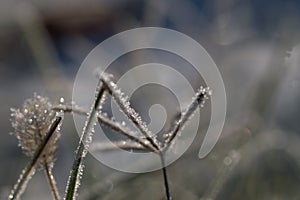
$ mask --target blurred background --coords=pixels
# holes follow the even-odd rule
[[[119,32],[137,27],[152,26],[169,28],[182,32],[202,44],[217,64],[225,84],[227,96],[227,116],[224,129],[220,139],[210,155],[202,160],[198,160],[198,151],[203,139],[210,113],[209,107],[204,109],[201,119],[199,132],[192,145],[182,157],[168,167],[172,195],[174,199],[296,199],[300,199],[300,134],[300,105],[300,59],[300,2],[296,0],[229,0],[219,1],[215,0],[157,1],[129,0],[49,1],[17,1],[1,0],[0,5],[0,86],[1,99],[0,110],[1,115],[0,164],[0,199],[6,199],[21,171],[29,160],[18,147],[17,138],[8,134],[13,131],[10,121],[10,107],[20,108],[25,100],[35,92],[50,98],[53,103],[58,102],[61,96],[67,102],[71,102],[73,83],[81,63],[90,51],[102,41]],[[129,174],[110,169],[88,155],[85,161],[86,168],[79,191],[79,199],[165,199],[161,171],[142,174]],[[65,116],[54,172],[60,193],[63,194],[79,137],[75,130],[72,116]],[[21,199],[52,199],[50,191],[43,173],[38,171],[29,183]],[[123,62],[121,66],[116,63],[112,70],[117,77],[135,65]],[[136,98],[132,106],[142,107],[140,98]],[[137,61],[141,55],[138,52],[132,55]],[[180,71],[187,72],[189,68],[181,67]],[[164,99],[158,93],[154,99]],[[172,118],[174,113],[167,116]]]

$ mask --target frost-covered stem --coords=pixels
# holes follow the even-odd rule
[[[26,187],[28,182],[34,173],[36,164],[42,154],[43,151],[50,140],[51,137],[55,131],[62,119],[62,117],[57,116],[54,121],[51,125],[48,131],[40,144],[36,150],[31,161],[30,162],[22,172],[14,188],[9,196],[9,198],[10,200],[19,199]]]
[[[126,136],[128,138],[140,144],[147,149],[156,153],[160,152],[154,147],[145,141],[145,140],[135,136],[134,132],[131,131],[127,129],[123,126],[118,123],[116,123],[113,121],[107,118],[100,114],[99,113],[98,118],[99,122],[122,134]]]
[[[175,124],[171,131],[167,135],[168,137],[166,141],[165,142],[164,151],[166,151],[170,145],[171,142],[173,141],[177,134],[179,132],[183,129],[185,125],[194,114],[199,105],[202,108],[206,100],[211,95],[211,91],[208,87],[206,88],[200,87],[200,88],[196,94],[195,95],[191,103],[188,107],[185,112],[182,113],[180,118]]]
[[[148,129],[146,123],[145,123],[134,109],[130,107],[130,104],[128,100],[124,97],[123,98],[123,94],[121,91],[117,86],[111,79],[111,76],[110,76],[106,74],[102,74],[101,79],[109,93],[110,93],[115,100],[118,105],[123,112],[133,123],[141,132],[151,144],[155,149],[160,150],[159,145],[155,142],[151,136],[152,135],[153,135]]]
[[[50,168],[49,164],[45,163],[44,166],[45,173],[51,190],[54,200],[60,200],[60,196],[57,188],[56,182],[53,176],[51,166]]]
[[[165,191],[167,199],[167,200],[171,200],[172,199],[170,190],[168,178],[167,173],[167,167],[166,169],[165,161],[163,153],[162,153],[158,156],[160,156],[162,167],[163,176],[164,180]]]
[[[140,144],[144,147],[150,151],[152,151],[158,153],[158,150],[153,147],[153,146],[149,144],[144,140],[140,138],[135,136],[135,132],[134,132],[123,126],[119,123],[117,123],[106,117],[101,114],[98,113],[98,119],[99,123],[103,124],[109,127],[113,130]],[[52,109],[58,111],[63,110],[61,111],[67,112],[74,113],[82,115],[87,115],[87,112],[83,109],[77,106],[59,105],[55,105],[57,106],[53,106]]]
[[[45,155],[44,154],[42,158],[43,160],[43,167],[45,171],[45,174],[47,178],[50,188],[51,192],[53,196],[54,200],[60,200],[60,196],[56,185],[56,182],[53,176],[52,171],[52,166],[49,166],[54,164],[53,163],[49,164],[47,160],[47,156]],[[37,132],[40,139],[41,141],[43,136],[40,129],[38,128],[37,127]],[[35,120],[34,119],[35,126],[38,127],[37,121]]]
[[[120,148],[127,150],[137,150],[144,151],[148,151],[150,150],[144,147],[140,144],[136,142],[128,141],[118,141],[116,142],[102,142],[96,143],[91,145],[90,150],[93,151],[108,151],[117,150]]]
[[[91,141],[92,133],[95,123],[97,119],[97,111],[98,109],[101,105],[103,103],[102,98],[104,95],[105,90],[101,81],[99,81],[96,91],[96,97],[94,102],[91,108],[91,110],[87,117],[86,123],[83,129],[78,146],[76,152],[75,159],[74,159],[67,186],[66,191],[65,199],[67,200],[71,200],[75,199],[80,182],[81,174],[81,169],[83,169],[83,164],[82,166],[83,159],[86,155],[88,148],[88,146]]]
[[[52,110],[57,111],[62,111],[66,113],[73,113],[81,115],[86,115],[87,117],[88,113],[88,112],[82,108],[79,107],[75,105],[73,106],[69,105],[65,105],[59,104],[60,105],[56,105],[52,106]]]

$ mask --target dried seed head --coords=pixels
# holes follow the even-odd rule
[[[57,113],[51,109],[52,105],[47,98],[34,94],[33,98],[25,100],[22,109],[11,109],[11,118],[12,126],[14,129],[14,133],[19,141],[19,145],[27,156],[32,157],[45,136]],[[45,164],[49,164],[50,166],[54,163],[55,159],[55,154],[57,147],[57,142],[60,136],[59,126],[51,139],[47,145],[41,158],[39,161],[41,167]]]

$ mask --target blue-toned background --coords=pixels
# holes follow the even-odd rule
[[[34,92],[47,96],[54,102],[58,102],[60,97],[64,97],[67,103],[71,101],[73,84],[78,68],[85,57],[97,44],[116,33],[133,28],[148,26],[164,27],[179,31],[191,37],[204,46],[216,63],[223,77],[226,89],[228,107],[226,123],[218,144],[208,157],[203,160],[198,159],[197,154],[204,135],[201,130],[206,130],[209,108],[201,115],[202,123],[197,138],[184,156],[169,167],[169,175],[174,199],[266,199],[298,199],[300,183],[300,122],[300,59],[300,0],[222,0],[191,1],[187,0],[159,1],[118,0],[114,1],[104,0],[75,1],[65,0],[42,1],[32,0],[24,2],[19,1],[1,0],[0,5],[0,143],[0,199],[5,199],[29,159],[21,151],[17,146],[17,138],[8,134],[13,131],[9,120],[11,107],[20,107],[25,99],[31,97]],[[163,183],[160,171],[143,174],[127,174],[119,172],[102,165],[90,155],[86,160],[86,168],[79,194],[79,199],[164,199]],[[72,118],[68,116],[64,121],[54,174],[57,179],[59,190],[63,194],[65,186],[78,140],[78,135],[75,131]],[[22,199],[52,199],[43,171],[38,171],[30,182]],[[117,77],[138,62],[143,55],[137,52],[131,55],[135,62],[130,63],[123,59],[112,68]],[[164,53],[161,59],[171,60],[179,65],[181,62]],[[143,97],[134,100],[136,107],[143,107]],[[180,70],[188,74],[190,68],[182,66]],[[163,95],[156,95],[156,99],[163,99]]]

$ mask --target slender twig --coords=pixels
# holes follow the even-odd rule
[[[42,164],[45,171],[45,174],[47,178],[51,192],[53,196],[54,200],[60,200],[60,196],[56,185],[56,182],[53,176],[52,171],[52,167],[48,166],[50,165],[47,160],[47,156],[45,155],[43,155],[42,158],[43,164]],[[37,128],[36,130],[38,134],[37,135],[40,139],[41,141],[43,137],[42,134],[42,133],[38,125],[38,123],[35,118],[33,121],[33,122]]]
[[[75,113],[80,115],[84,115],[86,116],[88,115],[88,111],[84,110],[85,109],[78,107],[80,106],[72,105],[74,106],[70,105],[67,105],[60,104],[52,106],[52,110],[58,111],[62,111],[66,113]]]
[[[154,147],[153,146],[149,144],[149,140],[147,140],[134,136],[136,135],[135,132],[129,130],[125,127],[123,126],[119,123],[115,123],[115,122],[107,118],[100,114],[99,113],[98,118],[99,122],[104,124],[111,128],[111,129],[116,131],[124,135],[128,138],[140,144],[151,151],[157,153],[160,151]]]
[[[89,143],[91,142],[91,138],[95,123],[97,119],[97,111],[103,102],[102,99],[104,95],[105,91],[105,90],[101,81],[99,81],[96,91],[96,98],[92,106],[91,105],[91,110],[88,116],[87,117],[86,123],[83,129],[77,149],[68,181],[65,198],[67,200],[73,200],[77,193],[77,190],[80,183],[81,170],[83,169],[83,164],[82,166],[83,159],[86,155],[88,148]]]
[[[206,99],[211,95],[211,92],[209,88],[205,88],[201,87],[200,88],[193,99],[191,103],[186,110],[181,116],[180,118],[175,124],[173,128],[167,135],[168,136],[165,142],[165,144],[163,150],[164,151],[165,151],[169,148],[171,143],[179,132],[183,129],[185,125],[194,114],[199,105],[201,106],[199,107],[203,107],[204,104]]]
[[[24,191],[27,184],[27,183],[34,173],[36,164],[38,161],[50,139],[63,117],[57,116],[51,125],[45,136],[36,150],[31,161],[30,161],[26,167],[22,172],[14,188],[9,196],[9,198],[10,200],[19,199],[22,194]]]
[[[48,163],[45,163],[44,166],[45,174],[47,178],[54,200],[59,200],[61,199],[57,188],[56,182],[53,176],[51,167],[50,167]]]
[[[106,151],[117,150],[121,148],[127,150],[137,150],[145,152],[150,150],[144,147],[140,144],[136,142],[130,141],[115,141],[113,142],[102,142],[96,143],[91,145],[90,150],[93,151]]]
[[[162,167],[163,176],[164,180],[165,191],[167,199],[167,200],[171,200],[172,198],[171,199],[171,194],[169,184],[167,173],[167,169],[165,163],[165,159],[163,153],[161,153],[160,156]]]
[[[119,88],[117,86],[111,79],[111,76],[110,76],[106,74],[101,75],[101,79],[109,93],[110,93],[115,100],[118,105],[123,112],[133,123],[141,132],[151,144],[155,149],[159,150],[159,145],[157,140],[155,140],[151,137],[153,134],[148,128],[146,124],[141,118],[137,112],[130,106],[130,103]]]
[[[103,115],[99,112],[98,115],[98,119],[99,123],[103,124],[109,127],[113,130],[140,144],[146,148],[147,149],[154,152],[158,153],[158,150],[153,147],[153,146],[149,144],[149,142],[136,136],[136,134],[134,131],[130,130],[124,126],[119,123],[117,123]],[[74,106],[62,105],[56,105],[51,108],[58,111],[60,110],[65,112],[74,113],[82,115],[87,115],[87,111],[86,111],[78,106]]]

